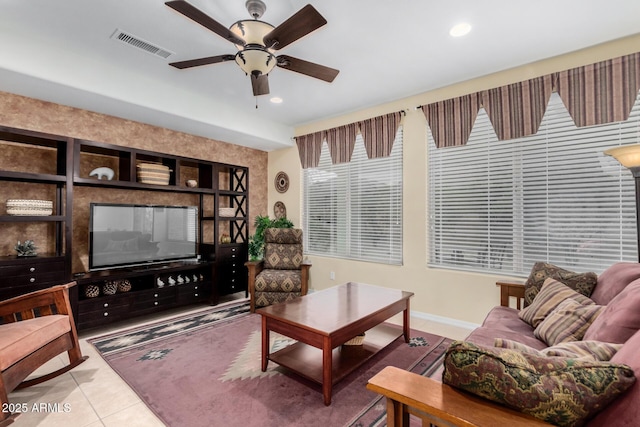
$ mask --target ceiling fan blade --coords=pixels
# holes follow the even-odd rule
[[[314,31],[327,23],[324,17],[312,6],[308,4],[274,29],[263,38],[265,45],[276,50],[281,49],[302,37]]]
[[[245,41],[233,33],[227,28],[206,14],[184,0],[167,1],[165,4],[171,8],[194,21],[231,42],[235,44],[244,45]]]
[[[229,61],[233,61],[235,59],[234,55],[221,55],[201,58],[197,59],[175,62],[168,64],[176,68],[182,69],[205,65],[213,64],[221,62]]]
[[[332,82],[338,74],[339,70],[303,60],[293,57],[285,55],[281,55],[277,57],[277,66],[292,71],[307,75],[308,76],[323,80],[327,82]]]
[[[257,96],[269,94],[269,90],[268,75],[264,74],[265,75],[251,75],[251,79],[253,91],[253,96]]]

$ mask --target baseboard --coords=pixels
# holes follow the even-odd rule
[[[411,316],[413,317],[438,323],[457,327],[459,328],[466,329],[470,332],[482,325],[456,319],[420,312],[415,311],[411,311]]]

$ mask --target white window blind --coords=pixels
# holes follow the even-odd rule
[[[558,95],[554,92],[537,135],[499,142],[484,110],[480,111],[468,143],[463,147],[436,149],[430,136],[428,144],[428,263],[433,266],[526,276],[535,262],[544,261],[578,271],[601,271],[618,260],[637,261],[635,213],[635,190],[633,176],[614,159],[602,153],[607,148],[640,142],[640,104],[637,100],[628,121],[584,128],[576,127]]]
[[[304,186],[303,224],[305,253],[392,264],[402,264],[402,127],[398,128],[390,157],[368,159],[361,135],[357,136],[351,162],[332,165],[327,144],[323,144],[319,167],[304,169]]]

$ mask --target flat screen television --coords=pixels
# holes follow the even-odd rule
[[[90,203],[90,216],[89,269],[96,270],[168,262],[178,260],[197,259],[197,228],[198,208],[194,206],[172,206]]]

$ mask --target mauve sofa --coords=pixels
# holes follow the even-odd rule
[[[619,262],[613,265],[597,277],[597,283],[590,297],[597,305],[606,306],[587,330],[582,339],[623,344],[611,359],[612,363],[627,365],[632,368],[638,381],[585,424],[590,427],[631,427],[640,426],[640,263]],[[387,397],[388,425],[408,425],[408,413],[428,415],[422,418],[444,420],[455,425],[526,425],[538,422],[521,418],[513,411],[444,384],[436,384],[434,380],[396,369],[389,368],[370,380],[368,388]],[[497,338],[519,342],[538,350],[544,350],[548,345],[534,336],[534,328],[519,317],[519,309],[508,307],[509,296],[520,298],[524,297],[524,285],[499,283],[502,287],[502,305],[493,308],[488,314],[480,327],[476,328],[464,341],[486,347],[493,347]],[[487,414],[478,414],[485,409]]]

